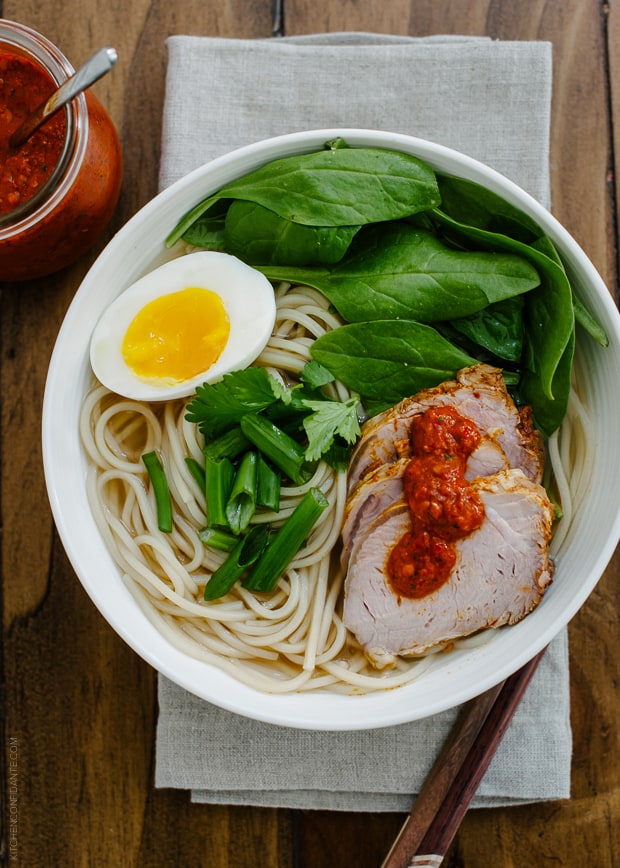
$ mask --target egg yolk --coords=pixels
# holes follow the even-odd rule
[[[204,288],[192,287],[158,297],[144,306],[133,319],[125,334],[122,345],[122,354],[127,365],[140,378],[171,383],[181,382],[207,371],[216,362],[226,345],[230,334],[230,322],[222,301],[216,293]]]

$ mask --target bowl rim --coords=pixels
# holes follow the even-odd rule
[[[168,228],[159,238],[160,256],[169,255],[161,248],[166,234],[192,205],[217,188],[257,166],[283,155],[312,151],[339,135],[352,145],[387,147],[416,154],[431,165],[458,162],[460,176],[480,181],[534,218],[559,246],[568,269],[579,272],[595,289],[595,314],[603,320],[615,347],[620,346],[620,315],[600,275],[573,237],[542,204],[500,172],[454,149],[424,139],[390,132],[350,128],[328,128],[284,134],[246,145],[203,164],[171,184],[138,210],[109,242],[84,277],[63,320],[51,357],[43,397],[42,444],[45,482],[55,524],[72,567],[88,595],[107,621],[134,651],[168,679],[196,695],[227,710],[268,723],[304,729],[339,730],[369,729],[413,721],[454,707],[502,681],[548,645],[568,623],[588,597],[605,570],[620,537],[620,506],[610,523],[605,541],[598,550],[586,580],[551,620],[544,618],[546,594],[537,610],[511,629],[515,638],[500,645],[507,650],[490,670],[485,670],[472,682],[461,676],[471,668],[484,664],[490,642],[453,658],[447,678],[451,689],[425,691],[422,706],[418,695],[423,678],[395,691],[382,691],[362,696],[330,694],[265,694],[241,684],[209,664],[190,658],[168,643],[151,625],[140,624],[140,630],[116,609],[99,576],[101,569],[93,569],[91,549],[87,549],[75,529],[96,530],[99,546],[103,541],[92,516],[78,515],[76,504],[67,511],[68,481],[62,477],[67,464],[56,460],[66,431],[59,413],[69,404],[80,375],[74,371],[69,378],[59,372],[63,361],[75,344],[88,347],[88,337],[76,338],[76,323],[88,307],[89,295],[114,258],[130,252],[136,257],[126,285],[159,263],[136,244],[141,230],[165,216]],[[78,459],[77,428],[67,440],[71,461]],[[418,702],[389,702],[395,693]],[[120,571],[109,555],[103,573],[111,563],[120,580]],[[521,627],[530,623],[536,630]],[[527,641],[517,641],[522,634]]]

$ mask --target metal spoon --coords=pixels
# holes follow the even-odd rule
[[[53,94],[22,122],[20,126],[14,131],[9,140],[9,145],[14,148],[20,145],[57,111],[107,73],[115,65],[118,56],[116,50],[110,47],[104,47],[99,50],[81,66],[79,70],[60,86]]]

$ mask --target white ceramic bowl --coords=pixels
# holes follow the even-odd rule
[[[96,606],[121,637],[157,670],[192,693],[232,711],[259,720],[301,728],[343,730],[386,726],[428,716],[471,698],[509,676],[543,648],[565,626],[590,594],[612,555],[620,534],[619,494],[620,484],[620,316],[605,285],[583,251],[548,211],[517,186],[493,170],[448,148],[407,136],[362,130],[320,130],[283,136],[254,144],[212,161],[178,181],[141,209],[108,244],[85,278],[70,307],[60,331],[50,365],[43,408],[43,455],[49,498],[60,536],[76,573]],[[557,245],[577,292],[609,334],[610,346],[604,349],[580,333],[577,349],[596,440],[589,445],[595,455],[590,490],[557,559],[555,580],[536,610],[516,626],[497,632],[484,646],[443,655],[420,679],[403,688],[361,696],[321,694],[264,695],[172,647],[146,619],[128,592],[91,516],[85,489],[86,462],[78,436],[78,414],[90,381],[89,338],[100,313],[121,291],[165,257],[164,237],[190,207],[228,182],[275,158],[319,149],[338,134],[352,146],[388,147],[416,155],[438,170],[482,183],[530,215]]]

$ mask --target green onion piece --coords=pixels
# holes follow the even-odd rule
[[[231,492],[235,474],[232,462],[227,458],[214,459],[207,458],[205,464],[205,486],[207,526],[228,528],[228,522],[226,514],[226,505]]]
[[[272,540],[261,557],[243,583],[244,587],[250,590],[266,592],[272,590],[288,565],[298,552],[309,533],[323,511],[328,505],[328,500],[319,488],[311,488],[306,494]]]
[[[173,527],[172,514],[172,503],[167,481],[163,467],[156,453],[153,451],[142,455],[142,460],[148,473],[154,493],[156,503],[157,521],[159,530],[165,533],[170,533]]]
[[[197,460],[192,457],[186,457],[185,462],[192,476],[197,483],[201,491],[204,491],[206,482],[205,477],[205,472]]]
[[[295,440],[280,429],[272,422],[263,416],[254,413],[245,415],[241,420],[241,430],[251,442],[287,476],[296,484],[301,485],[309,479],[310,475],[305,457],[305,450]]]
[[[205,527],[198,532],[198,537],[203,544],[215,549],[230,552],[239,541],[238,537],[221,529]]]
[[[223,434],[206,445],[203,449],[205,457],[214,459],[225,458],[233,459],[249,448],[250,444],[238,425]]]
[[[257,487],[257,452],[250,451],[244,455],[237,471],[234,481],[226,506],[226,516],[228,525],[235,535],[245,531],[256,509]]]
[[[257,505],[271,510],[275,512],[279,511],[281,481],[279,475],[265,460],[259,453],[257,465]]]
[[[246,570],[262,555],[268,542],[270,531],[270,525],[254,525],[245,536],[240,538],[229,556],[224,562],[212,575],[205,586],[204,593],[204,599],[208,601],[216,599],[226,594],[243,575]]]

